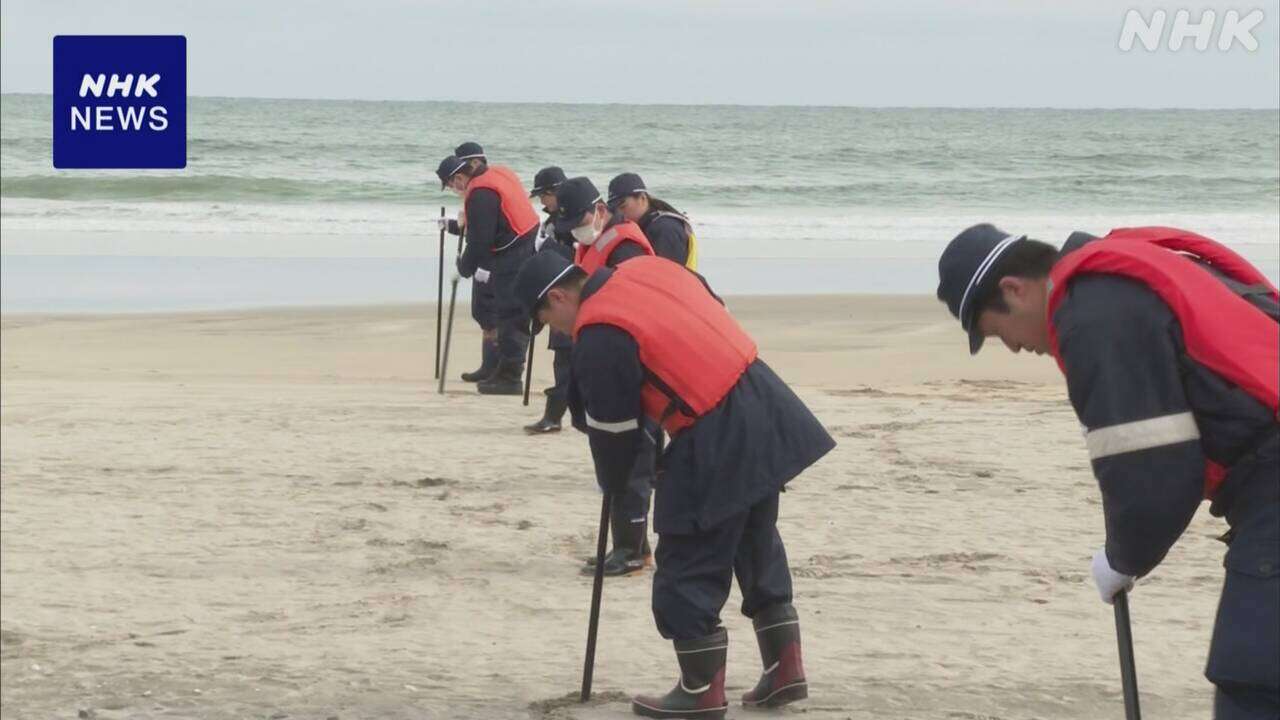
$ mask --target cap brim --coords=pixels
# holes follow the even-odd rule
[[[979,352],[983,345],[985,338],[975,325],[969,332],[969,349],[971,355],[975,355]]]

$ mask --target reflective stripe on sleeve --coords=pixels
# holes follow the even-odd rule
[[[1191,411],[1093,429],[1086,434],[1086,442],[1091,459],[1096,460],[1115,455],[1170,445],[1199,439],[1200,434]]]
[[[633,419],[615,422],[606,422],[595,419],[588,412],[586,415],[586,423],[589,428],[615,434],[639,429],[639,424],[638,419]]]

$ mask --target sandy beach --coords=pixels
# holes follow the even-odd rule
[[[519,428],[541,412],[512,398],[485,398],[455,379],[442,397],[432,382],[435,307],[391,306],[151,315],[5,315],[2,333],[2,692],[5,720],[60,718],[581,718],[628,718],[627,693],[667,689],[677,676],[671,646],[656,633],[649,609],[651,571],[606,584],[593,705],[576,706],[591,586],[578,568],[593,550],[599,503],[584,435],[525,437]],[[1012,719],[1123,717],[1112,615],[1088,580],[1089,559],[1102,539],[1102,513],[1081,436],[1052,359],[1011,356],[997,345],[969,359],[963,335],[939,303],[928,297],[838,296],[729,299],[729,306],[759,342],[763,358],[796,388],[840,444],[783,495],[780,524],[795,578],[812,697],[784,712],[749,712],[735,705],[761,669],[749,620],[738,614],[736,588],[722,616],[730,635],[730,717]],[[1142,704],[1152,718],[1208,717],[1212,690],[1201,674],[1222,574],[1221,524],[1204,509],[1162,566],[1133,593],[1132,606]],[[476,364],[478,332],[461,312],[450,377]],[[542,350],[534,368],[538,390],[550,379],[550,354]]]

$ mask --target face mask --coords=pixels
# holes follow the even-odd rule
[[[570,231],[576,241],[585,246],[589,246],[594,243],[600,231],[596,226],[596,216],[593,214],[592,223],[574,228]]]
[[[575,240],[582,245],[589,246],[594,242],[596,236],[593,224],[576,227],[570,231]]]

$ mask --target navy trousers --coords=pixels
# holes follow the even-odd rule
[[[483,331],[487,332],[496,328],[496,319],[494,312],[495,296],[491,277],[489,282],[480,282],[473,280],[471,298],[471,316]]]
[[[1228,480],[1242,483],[1225,514],[1231,529],[1231,538],[1224,562],[1226,571],[1205,674],[1216,687],[1215,716],[1218,720],[1274,720],[1280,717],[1280,466],[1273,447],[1268,457],[1260,457],[1250,468],[1234,468],[1232,475],[1243,469],[1245,476]]]
[[[690,640],[710,635],[719,627],[721,610],[729,595],[732,579],[736,575],[743,600],[741,612],[750,618],[773,605],[792,602],[792,580],[782,541],[776,527],[780,493],[774,492],[745,511],[731,517],[712,528],[689,534],[660,534],[656,554],[657,567],[653,583],[652,608],[659,631],[665,639]]]
[[[546,390],[546,395],[561,405],[567,404],[570,378],[571,362],[571,348],[561,348],[552,346],[554,385]]]
[[[656,469],[656,452],[654,446],[646,440],[643,450],[638,454],[626,486],[622,492],[614,492],[611,497],[611,512],[614,546],[629,547],[637,551],[641,550],[647,535],[648,517],[654,477]]]
[[[522,263],[533,254],[531,233],[529,238],[518,241],[510,248],[494,255],[493,268],[490,280],[494,295],[494,320],[498,335],[499,358],[513,365],[523,366],[530,338],[529,330],[530,322],[514,295],[514,281]]]

